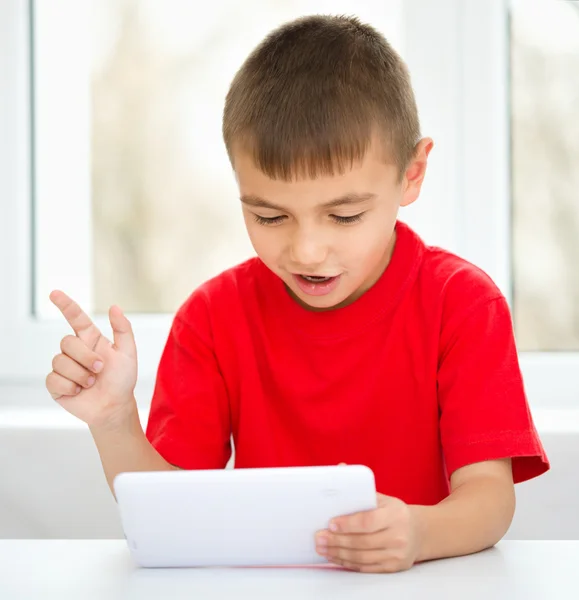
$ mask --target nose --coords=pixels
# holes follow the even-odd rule
[[[302,228],[294,233],[291,241],[290,252],[290,259],[297,267],[301,267],[313,274],[314,268],[323,264],[326,260],[328,253],[327,245],[318,233],[318,236],[312,231],[308,231]]]

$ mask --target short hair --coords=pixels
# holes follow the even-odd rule
[[[235,75],[227,94],[223,115],[223,136],[229,157],[234,168],[234,150],[249,152],[258,168],[271,178],[289,180],[302,176],[316,177],[321,174],[334,174],[362,159],[375,138],[383,145],[387,159],[397,165],[400,180],[411,160],[420,137],[420,127],[415,98],[406,64],[381,33],[356,17],[315,15],[299,18],[284,24],[270,33],[250,54]]]

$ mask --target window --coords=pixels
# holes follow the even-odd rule
[[[37,106],[40,143],[38,185],[37,313],[44,317],[55,314],[46,297],[59,280],[72,296],[78,297],[92,314],[106,314],[111,303],[119,304],[127,313],[173,313],[195,287],[212,276],[254,254],[243,225],[236,186],[221,136],[222,105],[230,82],[244,58],[269,30],[294,17],[314,12],[355,13],[379,27],[397,46],[401,46],[401,4],[400,0],[300,1],[253,0],[243,3],[221,0],[205,4],[201,15],[198,6],[188,0],[99,0],[76,2],[62,1],[36,4],[37,33],[44,52],[37,52]],[[68,95],[66,138],[73,148],[81,148],[71,170],[59,152],[51,152],[64,124],[54,119],[55,106],[63,102],[63,91]],[[68,39],[62,35],[62,15],[67,14],[83,25]],[[70,192],[57,201],[63,178],[72,178]],[[73,201],[75,218],[62,222]],[[83,235],[75,235],[69,229],[80,226]],[[60,230],[60,242],[55,241],[54,230]],[[74,238],[75,253],[66,241]]]
[[[519,346],[524,351],[579,351],[579,195],[579,16],[579,2],[513,0],[511,12],[511,114],[512,150],[513,252],[513,307]]]
[[[221,110],[230,78],[253,46],[273,27],[298,15],[315,12],[356,14],[381,29],[408,62],[420,111],[423,133],[434,138],[435,146],[420,201],[400,213],[427,241],[453,250],[487,270],[511,301],[527,390],[533,407],[579,408],[579,285],[572,259],[579,256],[579,211],[573,190],[578,188],[577,118],[570,112],[578,101],[577,69],[579,20],[577,3],[565,0],[439,0],[286,0],[278,2],[217,0],[204,6],[203,19],[188,0],[51,0],[7,0],[0,4],[0,63],[0,90],[0,129],[7,134],[0,141],[0,284],[12,293],[0,296],[0,379],[43,380],[59,339],[69,330],[50,303],[47,294],[57,286],[78,300],[106,332],[109,304],[120,303],[132,321],[138,342],[140,381],[153,379],[174,310],[200,282],[254,253],[244,232],[233,175],[221,140]]]
[[[577,294],[565,280],[565,271],[577,255],[577,246],[573,249],[572,219],[565,225],[560,220],[576,200],[568,193],[550,171],[543,147],[550,142],[559,153],[559,170],[571,163],[576,152],[568,142],[567,130],[576,125],[577,119],[572,117],[561,127],[556,108],[568,110],[560,92],[573,83],[560,80],[567,63],[577,59],[577,51],[562,51],[563,42],[573,39],[568,30],[576,28],[575,3],[564,0],[508,0],[484,3],[469,0],[463,4],[462,37],[462,79],[460,109],[462,116],[463,180],[461,209],[463,216],[461,252],[492,275],[511,302],[522,369],[531,405],[537,408],[577,409],[579,405],[579,356],[576,333],[572,333],[578,309],[570,307]],[[543,83],[533,80],[528,63],[522,68],[523,56],[533,51],[552,72],[548,96]],[[541,126],[541,135],[547,135],[549,140],[537,137],[539,114],[548,116],[548,127]],[[577,170],[569,165],[567,172],[570,178],[577,177]],[[559,50],[552,39],[544,43],[545,37],[560,38]],[[554,285],[562,285],[550,299],[548,295]],[[550,185],[557,189],[558,194],[544,193]],[[531,128],[536,133],[532,144],[528,143]],[[543,204],[547,194],[551,196],[548,208]],[[560,28],[562,13],[566,25]],[[543,210],[543,216],[532,213]]]

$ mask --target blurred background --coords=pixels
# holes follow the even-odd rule
[[[236,185],[221,138],[221,116],[228,85],[247,54],[273,27],[303,14],[321,13],[356,15],[381,30],[410,66],[424,133],[436,141],[420,201],[400,214],[430,243],[439,244],[468,258],[489,272],[510,300],[530,406],[554,468],[547,476],[518,487],[518,511],[509,538],[579,538],[577,462],[579,454],[579,2],[571,0],[255,0],[215,0],[200,7],[189,0],[1,0],[0,5],[0,290],[0,390],[0,537],[119,537],[123,534],[92,441],[85,427],[53,404],[43,387],[51,360],[68,329],[47,299],[51,289],[63,289],[77,300],[106,332],[108,306],[120,304],[133,322],[139,349],[138,401],[145,422],[158,360],[174,313],[198,284],[254,254],[243,226]]]
[[[510,15],[510,93],[513,263],[514,314],[519,346],[522,350],[579,350],[579,23],[579,2],[530,2],[526,0],[514,0]]]
[[[190,290],[209,277],[251,255],[238,210],[236,191],[219,133],[223,99],[233,72],[263,31],[295,15],[322,8],[335,13],[336,3],[302,2],[277,2],[252,0],[251,5],[234,2],[215,2],[204,8],[202,20],[191,1],[103,0],[92,3],[93,33],[91,61],[92,207],[94,238],[94,309],[105,313],[115,301],[132,313],[174,312]],[[509,27],[512,196],[512,221],[514,312],[519,345],[522,350],[579,350],[579,76],[579,2],[514,0],[504,25]],[[356,14],[363,13],[367,21],[390,25],[386,34],[401,49],[403,45],[401,2],[356,2]]]

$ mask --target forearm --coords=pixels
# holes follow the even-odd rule
[[[515,499],[513,486],[492,477],[482,477],[479,479],[466,482],[454,490],[445,500],[434,506],[411,506],[416,518],[420,543],[418,561],[470,554],[495,545],[504,535],[511,524],[515,507]]]
[[[113,428],[89,428],[97,447],[108,484],[114,496],[113,480],[119,473],[131,471],[153,471],[178,470],[174,466],[167,462],[155,449],[147,439],[139,420],[138,413],[135,409],[124,423],[118,424]]]

